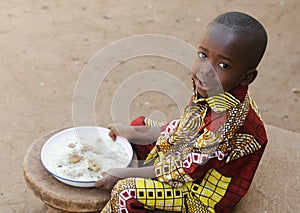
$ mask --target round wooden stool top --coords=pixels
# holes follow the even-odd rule
[[[35,195],[39,198],[47,205],[55,209],[68,212],[93,212],[101,210],[109,199],[110,197],[110,193],[106,191],[100,190],[96,188],[81,188],[67,185],[61,182],[54,178],[51,174],[46,171],[41,162],[40,157],[41,150],[44,144],[50,137],[56,133],[56,131],[46,136],[39,138],[31,145],[25,158],[23,163],[24,175],[26,181],[29,188],[33,191]],[[136,160],[134,160],[130,166],[136,167]],[[136,159],[136,156],[133,157]]]

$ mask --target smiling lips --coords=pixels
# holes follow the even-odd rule
[[[195,82],[196,86],[197,87],[203,90],[208,90],[214,88],[216,85],[209,82],[205,82],[200,80],[201,79],[196,78],[198,77],[194,75],[193,78]]]

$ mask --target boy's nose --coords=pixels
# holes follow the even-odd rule
[[[207,62],[205,63],[201,63],[199,66],[198,73],[204,77],[206,77],[213,78],[215,75],[215,71],[211,64]]]

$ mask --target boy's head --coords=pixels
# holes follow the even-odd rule
[[[200,43],[198,49],[198,53],[192,67],[193,77],[197,91],[204,97],[215,95],[224,91],[228,91],[240,85],[247,85],[254,81],[257,74],[257,67],[265,51],[267,43],[267,34],[263,26],[254,18],[246,14],[238,12],[229,12],[220,15],[211,22],[205,29],[200,39]]]

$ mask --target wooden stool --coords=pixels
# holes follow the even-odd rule
[[[41,162],[40,157],[41,150],[44,144],[50,137],[57,132],[54,132],[46,136],[39,138],[33,143],[29,149],[27,154],[24,159],[23,165],[24,175],[27,185],[33,192],[36,196],[42,200],[49,208],[48,213],[61,212],[99,212],[103,208],[110,197],[110,192],[105,191],[95,188],[80,188],[72,186],[67,185],[61,182],[54,178],[51,174],[46,171]],[[137,167],[136,155],[134,155],[134,159],[130,165],[132,167]]]

